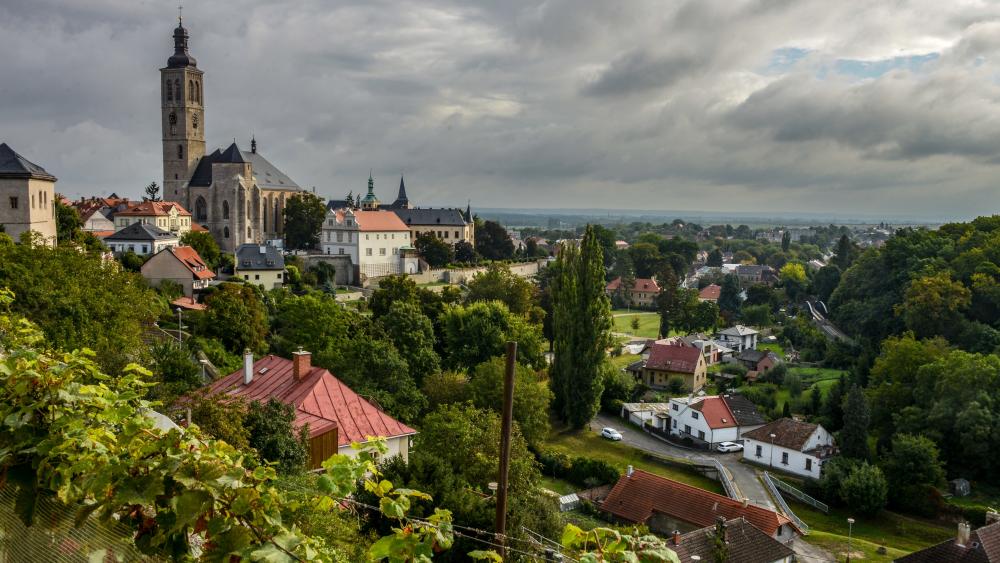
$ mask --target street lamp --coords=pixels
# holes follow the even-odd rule
[[[775,432],[769,434],[771,444],[770,447],[770,461],[769,465],[773,468],[773,450],[774,440],[776,436]]]
[[[206,359],[200,359],[199,362],[201,365],[201,370],[202,382],[205,383],[206,381],[206,365],[210,362]]]
[[[849,538],[847,554],[846,559],[847,563],[850,563],[852,544],[852,534],[853,524],[855,523],[855,519],[851,518],[848,518],[847,521],[849,525]]]

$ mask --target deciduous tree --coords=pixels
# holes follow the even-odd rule
[[[538,445],[544,440],[549,430],[549,405],[553,396],[547,385],[531,367],[521,364],[516,366],[514,392],[513,417],[517,422],[525,439],[529,444]],[[474,405],[481,408],[487,408],[497,412],[502,412],[505,371],[505,361],[501,358],[494,358],[474,368],[469,382],[468,391]]]
[[[314,249],[318,247],[323,223],[326,217],[326,208],[322,200],[314,194],[309,192],[302,192],[291,197],[286,201],[284,209],[284,230],[286,247],[292,250],[303,250]]]
[[[441,268],[454,261],[455,257],[451,245],[436,237],[434,234],[427,232],[418,235],[414,245],[422,258],[432,267],[437,268]]]
[[[503,302],[512,313],[524,315],[529,313],[532,308],[536,306],[536,287],[528,280],[511,272],[510,267],[502,263],[490,263],[485,271],[477,274],[467,283],[468,291],[466,298],[466,303],[495,300]]]
[[[182,235],[180,240],[181,244],[192,247],[205,262],[209,267],[214,269],[220,267],[221,251],[213,236],[208,231],[188,231]]]
[[[862,460],[868,460],[870,456],[870,450],[868,444],[868,431],[870,419],[870,412],[862,390],[859,386],[853,385],[847,395],[844,410],[844,426],[838,438],[838,442],[841,453],[844,457]]]

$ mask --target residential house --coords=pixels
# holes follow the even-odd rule
[[[734,350],[738,354],[748,349],[756,349],[759,332],[752,328],[737,324],[737,325],[723,330],[719,332],[718,337],[725,345]]]
[[[31,162],[16,152],[5,143],[0,143],[0,223],[7,234],[17,243],[23,233],[30,231],[40,234],[46,245],[55,246],[57,234],[54,185],[57,179],[43,168]]]
[[[695,347],[657,342],[650,349],[649,355],[640,365],[636,362],[629,366],[628,370],[646,385],[655,389],[664,389],[668,387],[670,381],[675,378],[682,381],[684,390],[688,392],[698,392],[706,383],[707,365],[701,350]]]
[[[615,242],[615,246],[616,250],[625,250],[629,248],[630,247],[629,243],[623,240],[616,240]]]
[[[744,349],[736,358],[739,364],[747,368],[747,379],[752,381],[772,368],[781,361],[774,352],[767,350]]]
[[[819,479],[823,464],[837,452],[832,435],[820,425],[798,421],[788,418],[781,418],[743,434],[744,444],[743,459],[804,477]]]
[[[234,272],[235,277],[243,279],[247,282],[256,285],[262,285],[267,289],[281,288],[283,284],[285,265],[283,255],[279,249],[270,245],[242,244],[236,250]]]
[[[705,357],[706,363],[709,366],[714,365],[722,361],[727,357],[732,356],[732,350],[704,334],[692,334],[674,338],[674,342],[681,345],[696,347],[700,349]]]
[[[418,265],[412,251],[411,229],[402,222],[394,212],[381,210],[362,210],[349,208],[329,209],[321,233],[321,243],[324,253],[334,255],[347,255],[358,272],[354,279],[379,277],[402,273],[411,274],[417,272]]]
[[[744,286],[749,285],[764,284],[771,285],[777,281],[777,273],[772,267],[765,265],[755,265],[741,264],[736,267],[736,274],[741,282]]]
[[[794,551],[787,544],[777,540],[755,527],[744,517],[729,519],[720,516],[714,525],[706,527],[683,534],[675,532],[667,543],[682,562],[697,561],[712,562],[720,560],[716,558],[719,543],[724,544],[726,556],[721,563],[791,563],[796,561]]]
[[[164,230],[180,235],[192,230],[193,226],[191,213],[178,203],[165,201],[144,201],[125,210],[114,213],[114,221],[116,229],[120,229],[136,223],[152,225]]]
[[[760,427],[764,424],[764,420],[751,402],[739,395],[688,397],[672,398],[669,403],[669,434],[682,438],[688,438],[700,445],[712,448],[722,442],[735,442],[740,440],[743,434]]]
[[[82,225],[81,230],[92,233],[111,232],[115,232],[115,225],[113,219],[114,210],[106,206],[100,207],[93,207],[81,214]]]
[[[641,402],[637,403],[623,403],[621,410],[621,417],[629,422],[641,426],[646,425],[663,430],[668,426],[669,414],[669,403],[652,403]]]
[[[770,537],[782,542],[790,541],[801,533],[787,517],[769,509],[734,499],[630,467],[614,486],[600,505],[601,509],[620,521],[636,524],[646,524],[650,530],[667,536],[675,531],[688,532],[712,525],[719,516],[729,521],[735,518],[745,518],[750,524]]]
[[[133,223],[105,237],[103,241],[112,252],[118,253],[133,252],[138,255],[144,256],[150,254],[154,254],[166,248],[175,247],[180,244],[179,237],[175,234],[150,224],[138,223]]]
[[[185,296],[192,298],[195,291],[204,290],[215,277],[215,273],[210,270],[207,265],[194,248],[187,246],[177,246],[163,249],[146,261],[141,268],[141,273],[151,286],[157,286],[165,280],[169,280],[181,285]]]
[[[219,379],[207,387],[207,392],[250,401],[266,401],[274,399],[295,408],[294,427],[298,429],[308,426],[311,469],[319,468],[324,460],[337,453],[353,456],[358,452],[351,447],[352,442],[365,443],[372,437],[385,438],[388,449],[387,456],[398,456],[407,461],[411,437],[416,434],[415,430],[396,420],[356,393],[326,369],[311,365],[311,352],[297,351],[291,360],[271,355],[255,360],[250,353],[245,354],[243,368]]]
[[[973,531],[967,522],[959,522],[956,537],[896,559],[895,563],[1000,563],[1000,515],[994,511],[987,511],[985,525]]]
[[[649,278],[636,278],[630,288],[620,276],[607,284],[605,290],[606,294],[613,299],[618,296],[622,304],[629,306],[643,308],[653,308],[656,303],[656,298],[659,293],[660,288],[655,279]]]
[[[721,286],[714,284],[710,284],[700,290],[698,298],[700,302],[711,301],[709,302],[717,303],[721,293]]]

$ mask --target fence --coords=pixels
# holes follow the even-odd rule
[[[772,475],[771,479],[777,488],[783,492],[790,495],[800,502],[812,506],[825,514],[829,512],[828,505],[808,495],[800,490]]]
[[[799,528],[803,535],[809,535],[809,527],[792,511],[775,485],[769,473],[766,470],[763,474],[763,481],[772,496],[780,506],[785,515]]]
[[[734,485],[731,480],[728,472],[717,459],[711,459],[711,461],[715,466],[719,476],[719,480],[722,484],[727,496],[733,499],[740,500],[740,496],[737,492]]]

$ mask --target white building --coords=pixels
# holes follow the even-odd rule
[[[719,332],[719,338],[725,345],[734,350],[738,354],[748,349],[756,349],[759,332],[752,328],[737,324],[738,325],[726,329]]]
[[[747,460],[783,471],[810,478],[819,479],[823,463],[837,453],[832,435],[820,425],[796,421],[788,418],[781,418],[744,434],[744,445],[743,458]]]
[[[176,234],[150,224],[140,223],[133,223],[104,238],[103,242],[115,253],[123,253],[131,251],[138,255],[155,254],[166,248],[179,247],[180,239]]]
[[[283,286],[285,265],[283,255],[278,248],[268,245],[244,244],[236,248],[234,272],[235,277],[244,279],[248,283],[264,286],[265,289],[275,289]]]
[[[416,274],[418,267],[413,251],[410,230],[392,211],[362,210],[346,208],[335,209],[330,208],[321,233],[321,244],[325,254],[349,256],[353,265],[358,268],[358,273],[369,278],[397,274]]]
[[[690,437],[694,442],[711,448],[722,442],[738,442],[746,432],[762,427],[764,419],[757,411],[752,402],[739,395],[726,395],[724,396],[689,397],[672,398],[669,403],[669,433],[680,438]]]

